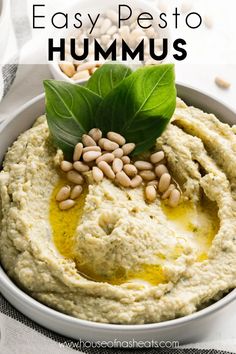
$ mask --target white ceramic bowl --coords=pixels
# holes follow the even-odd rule
[[[89,12],[92,18],[96,18],[98,13],[102,14],[108,9],[117,9],[119,4],[123,4],[120,0],[103,0],[96,2],[93,0],[82,0],[75,4],[69,8],[68,12],[71,13],[81,12],[83,14]],[[157,6],[150,2],[143,0],[127,0],[123,3],[128,5],[134,10],[139,8],[149,12],[152,14],[154,19],[153,24],[154,28],[159,30],[163,38],[170,38],[170,31],[167,29],[158,29],[157,24],[156,18],[159,18],[160,11]],[[59,66],[59,60],[49,61],[49,67],[51,72],[53,76],[56,80],[66,81],[72,83],[80,83],[84,81],[82,80],[75,81],[65,75],[61,70]],[[67,34],[70,30],[62,32],[57,30],[54,34],[54,39],[64,37],[66,38]],[[132,65],[132,61],[129,61],[130,65]],[[86,24],[86,21],[83,23]]]
[[[47,328],[66,336],[77,339],[82,339],[94,342],[99,340],[112,341],[118,340],[125,341],[145,341],[176,340],[182,342],[188,342],[197,340],[207,334],[210,328],[214,328],[214,321],[224,307],[236,299],[236,290],[234,290],[220,300],[211,305],[206,308],[195,313],[181,318],[160,323],[147,324],[141,325],[118,325],[97,323],[78,319],[56,311],[40,303],[29,296],[21,290],[11,281],[2,268],[0,268],[0,290],[7,300],[21,312],[36,322]],[[19,135],[21,133],[30,128],[37,117],[44,113],[45,108],[44,101],[44,95],[40,95],[28,103],[16,114],[7,121],[0,125],[0,161],[2,160],[7,149]],[[223,104],[207,95],[192,88],[181,85],[178,85],[178,95],[190,104],[216,114],[222,121],[231,124],[236,123],[236,114]]]

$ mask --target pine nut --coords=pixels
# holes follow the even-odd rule
[[[81,194],[83,190],[82,186],[81,185],[78,185],[74,186],[74,187],[71,192],[70,198],[73,200],[78,198]]]
[[[137,175],[133,178],[132,179],[130,184],[132,188],[135,188],[141,185],[142,181],[143,181],[141,176]]]
[[[106,18],[103,22],[101,28],[100,27],[101,34],[102,34],[106,33],[108,29],[112,26],[112,23],[110,19]]]
[[[165,156],[163,151],[159,151],[155,153],[150,156],[150,161],[154,164],[158,163],[162,160],[163,160]]]
[[[113,154],[111,153],[106,153],[102,155],[96,159],[96,163],[98,164],[100,163],[98,162],[105,161],[108,163],[112,162],[114,159],[115,158]]]
[[[59,208],[62,210],[67,210],[71,208],[75,205],[75,201],[70,199],[68,199],[59,203]]]
[[[113,142],[108,139],[105,138],[103,142],[103,149],[107,151],[112,151],[120,147],[119,146],[117,143]]]
[[[123,169],[126,174],[130,177],[132,178],[133,177],[137,175],[138,171],[136,167],[132,164],[127,164],[125,165],[124,165]]]
[[[161,164],[161,165],[156,166],[155,171],[156,176],[159,178],[165,173],[168,173],[168,170],[165,165]]]
[[[126,164],[130,164],[131,161],[129,157],[127,156],[122,156],[121,159],[122,160],[124,165]]]
[[[150,185],[146,187],[145,190],[145,194],[146,198],[149,202],[153,202],[156,198],[157,196],[157,192],[155,187],[154,186],[150,186]]]
[[[128,143],[122,146],[122,149],[124,153],[124,155],[128,155],[135,149],[136,145],[133,143]]]
[[[123,150],[120,148],[117,149],[112,152],[112,153],[115,157],[120,158],[123,156]]]
[[[224,79],[220,77],[216,77],[215,80],[216,85],[220,87],[221,88],[225,89],[229,89],[231,85],[230,82],[229,82]]]
[[[59,191],[56,196],[56,200],[59,202],[63,201],[69,198],[71,190],[71,187],[67,185],[67,186],[62,187]]]
[[[213,26],[213,21],[212,17],[208,16],[204,16],[203,20],[205,25],[208,29],[211,29]]]
[[[83,185],[84,180],[83,176],[79,173],[73,170],[67,173],[67,179],[71,182],[75,184],[81,185],[82,183]]]
[[[78,161],[79,160],[81,156],[83,151],[83,147],[82,143],[78,143],[75,147],[74,151],[73,158],[74,161]]]
[[[151,181],[155,179],[156,177],[155,173],[153,171],[149,170],[143,170],[139,172],[139,175],[146,181]]]
[[[73,169],[73,164],[71,162],[67,161],[66,162],[65,160],[61,162],[60,166],[62,171],[67,172]]]
[[[108,178],[113,179],[115,178],[115,175],[112,169],[108,164],[106,161],[102,161],[100,162],[99,162],[98,166],[102,171]]]
[[[179,190],[175,189],[173,190],[172,190],[170,195],[168,203],[170,207],[176,207],[178,204],[179,203],[181,194],[180,194]]]
[[[90,151],[100,151],[101,153],[101,148],[98,146],[91,146],[83,148],[83,153]]]
[[[153,186],[157,188],[158,186],[158,181],[157,180],[153,180],[149,182],[148,181],[147,186]]]
[[[85,147],[91,146],[95,146],[97,145],[95,141],[94,141],[92,137],[86,134],[83,134],[82,137],[82,142]]]
[[[161,197],[163,200],[167,199],[167,197],[168,199],[171,193],[171,191],[175,189],[175,185],[174,184],[170,184],[169,188],[167,189]]]
[[[74,65],[70,62],[68,61],[66,61],[59,64],[60,68],[66,76],[71,78],[76,72]]]
[[[83,154],[83,160],[86,162],[90,162],[96,160],[100,155],[101,157],[101,152],[97,151],[89,151]]]
[[[74,81],[85,80],[89,78],[90,76],[88,70],[82,70],[84,71],[80,71],[76,73],[72,76],[72,78]]]
[[[73,165],[74,169],[79,172],[86,172],[90,170],[89,166],[81,161],[76,161]]]
[[[149,162],[145,161],[136,161],[134,164],[137,169],[140,170],[149,170],[153,169],[153,165]]]
[[[91,136],[95,142],[96,142],[100,141],[98,140],[102,138],[102,134],[101,130],[97,128],[94,128],[90,130],[88,134],[90,135],[88,136]]]
[[[121,135],[117,133],[113,132],[108,132],[107,134],[107,138],[112,141],[116,143],[121,146],[125,144],[126,142],[125,138]]]
[[[164,173],[160,178],[159,184],[158,188],[159,188],[160,193],[163,193],[169,188],[171,180],[171,177],[169,173]]]
[[[102,148],[100,149],[104,149],[104,145],[106,138],[101,138],[100,140],[99,138],[98,145]]]
[[[102,181],[102,180],[104,176],[103,172],[102,171],[102,170],[97,167],[93,167],[92,172],[92,174],[94,181],[98,183],[98,182]]]
[[[116,179],[120,185],[122,185],[124,187],[129,187],[131,185],[131,181],[129,177],[126,175],[124,171],[121,171],[116,174]]]
[[[117,158],[115,158],[112,165],[112,168],[115,174],[121,171],[122,171],[123,167],[123,163],[121,159]]]
[[[81,72],[87,70],[89,70],[97,66],[98,62],[96,61],[90,61],[79,65],[77,68],[77,72]]]

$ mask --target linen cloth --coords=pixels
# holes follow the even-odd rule
[[[113,349],[89,348],[85,349],[78,346],[78,342],[62,336],[44,328],[29,319],[14,308],[8,302],[4,297],[0,295],[0,354],[36,354],[73,353],[76,351],[80,353],[96,354],[100,353],[109,354],[126,354],[130,353],[151,354],[155,353],[166,354],[172,353],[181,354],[196,354],[200,353],[207,354],[211,354],[236,353],[236,340],[225,340],[210,342],[194,343],[180,348],[170,349],[129,349]],[[49,70],[47,65],[19,65],[14,63],[10,63],[11,59],[6,65],[0,67],[0,83],[3,83],[0,89],[2,96],[6,96],[0,104],[0,123],[27,101],[43,92],[42,81],[51,77]],[[29,23],[25,14],[24,1],[12,0],[12,11],[14,19],[13,24],[15,31],[15,35],[18,45],[18,51],[15,55],[19,55],[19,51],[30,37]],[[36,48],[28,42],[23,51],[24,56],[35,56],[40,55],[40,45]],[[0,283],[0,291],[2,285]]]

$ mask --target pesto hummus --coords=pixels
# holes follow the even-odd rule
[[[182,202],[174,209],[169,207],[159,198],[152,204],[145,203],[142,186],[134,189],[118,187],[106,178],[96,185],[87,172],[88,187],[79,199],[74,208],[64,211],[59,210],[54,197],[65,181],[58,168],[63,154],[55,149],[49,136],[49,132],[45,117],[40,117],[32,128],[21,135],[6,154],[3,170],[0,174],[0,250],[1,262],[9,276],[32,297],[57,310],[82,319],[107,323],[132,324],[159,322],[190,314],[218,299],[236,286],[236,137],[232,128],[222,123],[213,114],[206,114],[198,109],[186,106],[180,99],[171,123],[156,144],[156,150],[162,149],[166,154],[168,168],[182,191]]]

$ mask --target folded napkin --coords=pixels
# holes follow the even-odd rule
[[[31,33],[29,21],[27,14],[27,1],[12,0],[8,0],[10,3],[9,16],[11,16],[11,20],[9,20],[9,33],[5,33],[5,35],[9,36],[6,49],[4,55],[1,52],[0,63],[0,102],[9,90],[15,79],[18,66],[19,58],[19,54],[20,50],[23,46],[31,37]],[[8,31],[8,28],[5,30]]]

